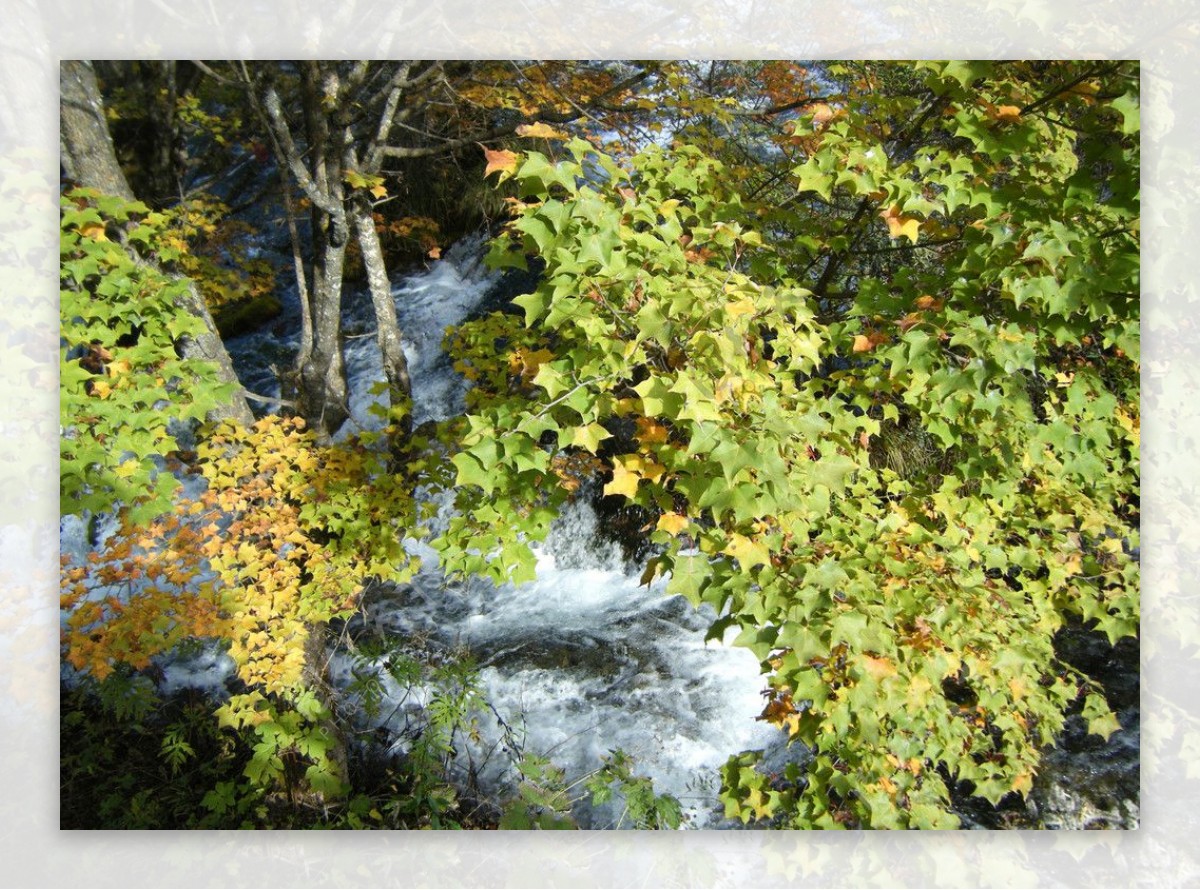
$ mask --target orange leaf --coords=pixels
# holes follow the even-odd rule
[[[890,238],[895,239],[903,236],[909,238],[912,243],[917,243],[919,236],[919,220],[914,217],[902,216],[898,205],[893,204],[885,210],[880,211],[879,215],[887,225]]]
[[[860,334],[855,336],[853,343],[852,350],[855,353],[870,351],[874,346],[870,338],[864,335]]]
[[[643,445],[667,442],[669,433],[666,427],[649,418],[637,417],[635,421],[637,429],[636,438]]]
[[[518,160],[518,154],[508,150],[491,150],[481,145],[487,161],[485,172],[485,177],[494,172],[499,172],[510,175],[515,172]]]
[[[1021,110],[1018,106],[1008,105],[1003,105],[996,108],[995,113],[996,119],[1003,123],[1007,123],[1016,122],[1021,117]]]
[[[833,119],[836,113],[831,106],[825,103],[816,103],[808,107],[812,115],[814,125],[823,126]]]

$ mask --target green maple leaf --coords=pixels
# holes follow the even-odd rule
[[[486,494],[491,494],[494,490],[494,483],[490,473],[477,459],[467,452],[462,452],[453,456],[452,461],[458,471],[455,484],[459,486],[468,485],[475,485],[483,489]]]
[[[850,457],[836,453],[824,455],[812,465],[811,477],[815,485],[825,486],[832,494],[839,494],[845,486],[847,477],[859,467]]]
[[[596,423],[592,423],[585,426],[575,428],[572,439],[572,444],[576,446],[581,447],[594,454],[598,451],[600,442],[612,436],[602,425]]]

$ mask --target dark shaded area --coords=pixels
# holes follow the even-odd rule
[[[993,808],[981,799],[968,796],[966,787],[955,788],[952,795],[954,807],[968,829],[1078,829],[1093,830],[1138,828],[1140,819],[1140,641],[1126,637],[1113,646],[1103,633],[1087,630],[1079,621],[1072,621],[1057,634],[1055,645],[1059,658],[1099,682],[1122,727],[1107,740],[1087,732],[1087,724],[1080,714],[1081,702],[1072,707],[1056,747],[1047,751],[1028,800],[1012,793]]]

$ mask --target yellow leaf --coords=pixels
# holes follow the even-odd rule
[[[89,223],[79,227],[80,234],[84,237],[99,241],[108,241],[104,225],[99,223]]]
[[[688,527],[689,523],[688,518],[679,514],[672,512],[668,512],[663,514],[659,519],[656,527],[657,529],[666,531],[672,535],[678,535]]]
[[[748,297],[743,298],[726,306],[727,313],[732,317],[737,317],[743,315],[753,315],[756,311],[756,307],[753,301]]]
[[[637,473],[628,471],[621,463],[615,463],[613,469],[613,479],[603,487],[603,495],[621,494],[631,499],[636,496],[638,483],[640,478]]]
[[[516,131],[517,135],[531,138],[536,137],[560,140],[566,140],[570,136],[560,131],[556,130],[547,124],[542,122],[533,123],[519,126]]]
[[[734,532],[730,537],[730,542],[722,552],[733,557],[738,560],[744,570],[756,565],[769,563],[770,553],[767,547],[760,542],[751,539]]]
[[[111,386],[107,383],[101,380],[94,380],[92,383],[92,394],[101,399],[106,399],[111,392]]]
[[[744,381],[740,376],[726,374],[719,380],[715,389],[715,400],[717,404],[721,404],[732,399],[737,396],[743,391]]]
[[[1011,790],[1019,792],[1023,795],[1027,795],[1032,789],[1032,774],[1024,772],[1015,777],[1011,787]]]
[[[637,455],[628,455],[623,458],[624,466],[642,478],[655,483],[659,481],[665,471],[665,467],[648,458]]]
[[[388,194],[387,188],[381,183],[374,186],[370,189],[370,193],[377,199],[381,199],[387,196]]]
[[[877,680],[882,680],[897,674],[897,670],[894,664],[888,658],[878,658],[865,654],[861,656],[862,664],[867,673]]]
[[[860,334],[855,336],[853,343],[852,350],[855,353],[870,351],[874,345],[870,339],[864,335]]]

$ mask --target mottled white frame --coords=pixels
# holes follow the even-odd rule
[[[607,2],[444,0],[190,0],[12,0],[0,20],[0,452],[0,860],[9,886],[788,886],[1195,886],[1199,884],[1200,721],[1196,705],[1200,630],[1192,581],[1199,576],[1197,471],[1192,459],[1200,435],[1198,192],[1197,36],[1200,8],[1193,0],[964,0],[956,3],[781,0],[611,0]],[[77,833],[58,832],[57,383],[56,265],[58,60],[62,58],[377,58],[415,55],[427,58],[670,58],[1140,58],[1143,62],[1145,285],[1143,400],[1145,421],[1142,829],[1123,833],[599,833],[584,835],[423,834]]]

